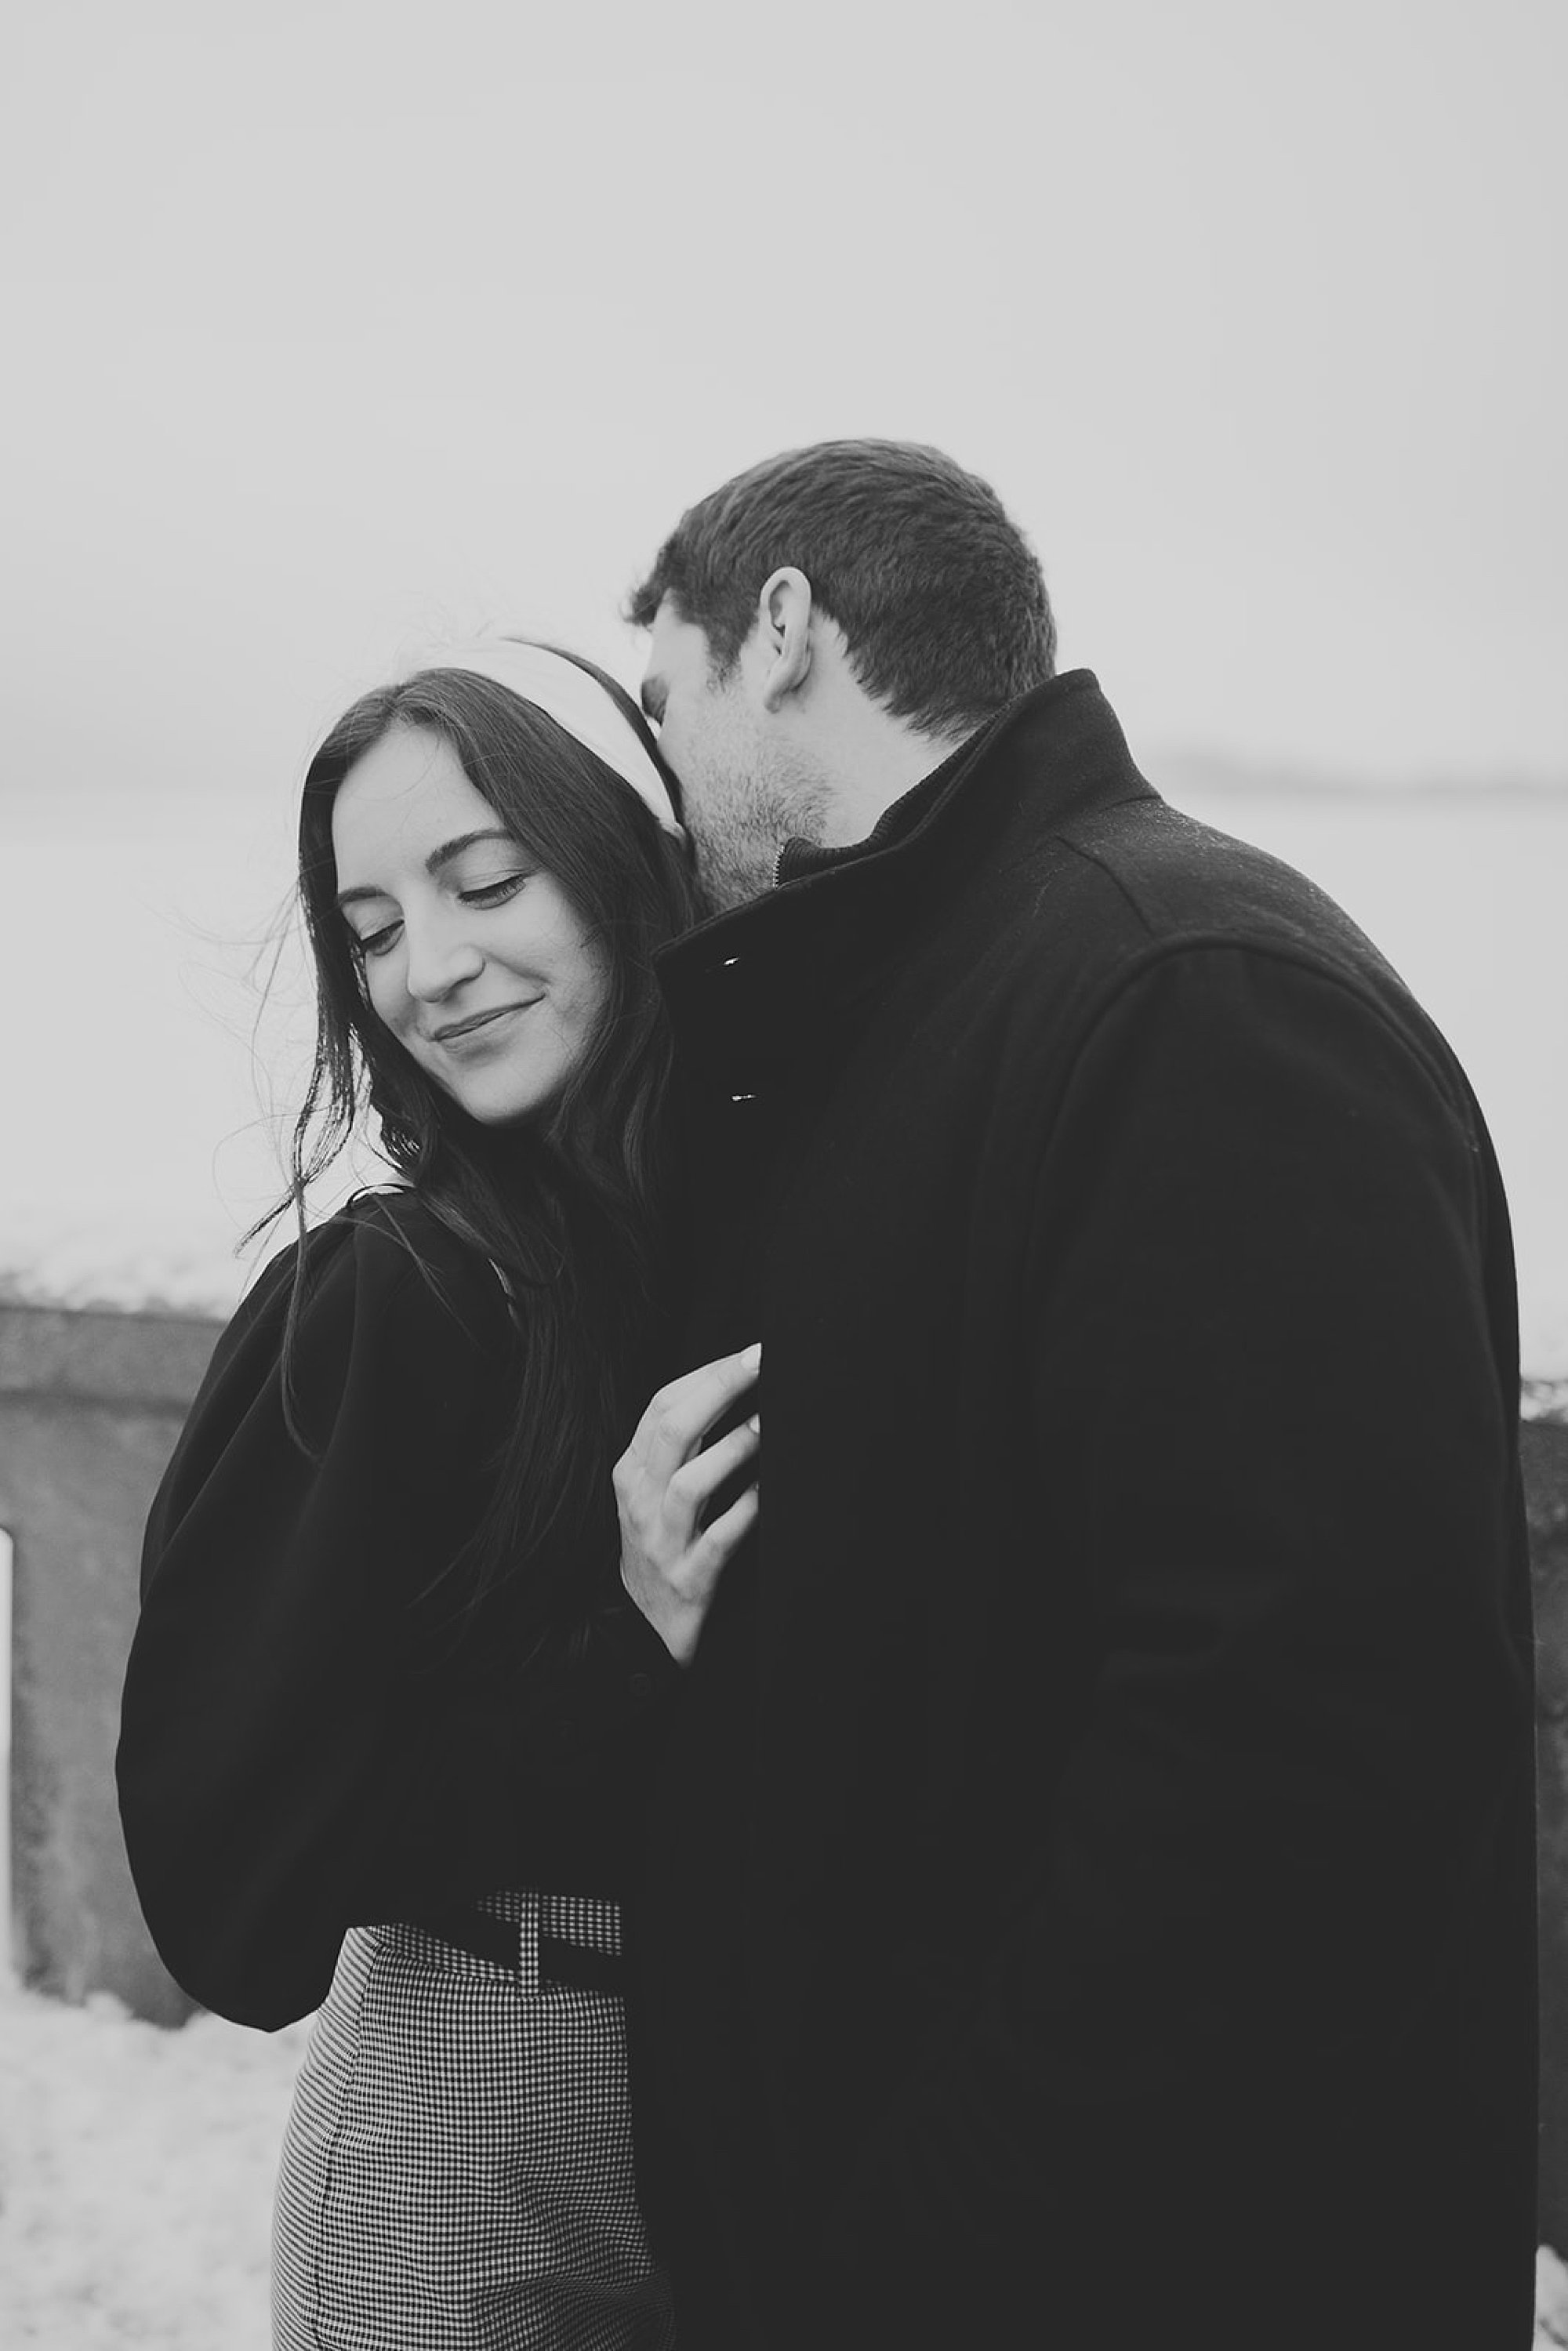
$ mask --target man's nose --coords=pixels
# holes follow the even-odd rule
[[[478,977],[485,961],[477,946],[443,925],[429,925],[407,933],[406,986],[411,996],[422,1001],[439,1001],[466,981]]]

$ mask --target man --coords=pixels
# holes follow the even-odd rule
[[[791,452],[737,477],[685,514],[630,608],[653,634],[644,688],[721,913],[667,954],[694,1198],[689,1363],[762,1340],[760,1531],[717,1583],[681,1695],[638,1919],[643,1983],[634,2041],[648,2210],[674,2269],[684,2349],[1038,2343],[1077,2351],[1166,2342],[1216,2351],[1521,2351],[1531,2339],[1534,2043],[1531,1634],[1516,1447],[1517,1343],[1507,1211],[1481,1117],[1453,1055],[1372,944],[1308,881],[1168,809],[1142,778],[1091,674],[1053,675],[1053,626],[1037,562],[988,487],[931,449],[862,441]]]

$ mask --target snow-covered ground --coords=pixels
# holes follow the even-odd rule
[[[270,2037],[204,2015],[174,2032],[135,2021],[108,1994],[77,2009],[20,1991],[9,1978],[0,1981],[0,2344],[74,2351],[134,2344],[162,2351],[268,2351],[269,2199],[293,2081],[308,2034],[304,2023]]]
[[[138,2022],[106,1994],[75,2009],[20,1991],[9,1979],[0,1981],[0,2344],[73,2351],[134,2344],[149,2351],[268,2351],[267,2272],[270,2190],[294,2074],[308,2034],[305,2022],[268,2037],[202,2015],[176,2032]],[[1568,2343],[1568,2268],[1544,2250],[1537,2267],[1537,2351]]]

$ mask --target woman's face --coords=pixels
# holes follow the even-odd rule
[[[500,1126],[531,1120],[552,1105],[591,1040],[608,993],[608,960],[563,892],[504,828],[496,811],[470,782],[450,744],[433,729],[395,726],[349,768],[332,804],[332,834],[340,908],[359,947],[370,1008],[428,1075],[477,1123]]]

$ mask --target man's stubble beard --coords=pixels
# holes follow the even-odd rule
[[[826,779],[803,765],[762,775],[752,766],[737,763],[706,777],[699,787],[690,778],[685,780],[685,818],[696,854],[698,875],[706,894],[716,911],[729,911],[766,893],[775,883],[779,855],[788,841],[801,840],[820,845],[826,840],[830,799]]]

